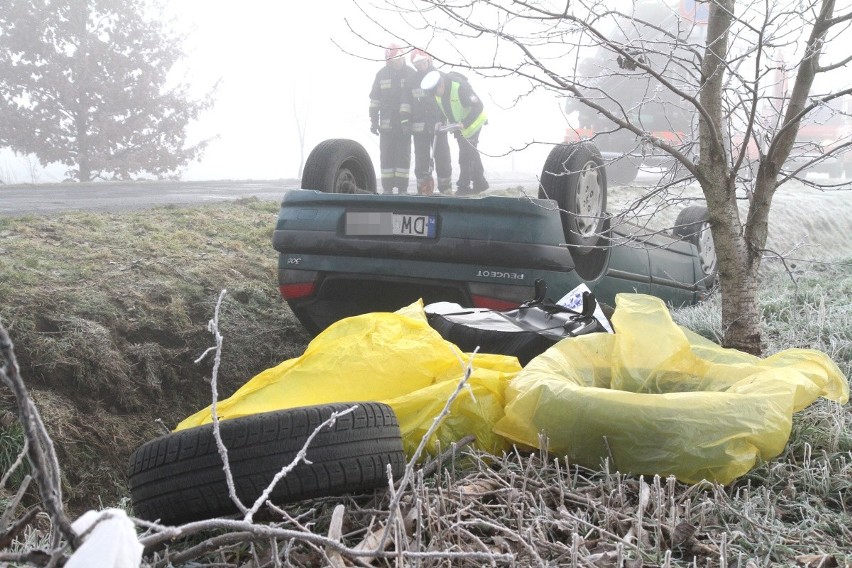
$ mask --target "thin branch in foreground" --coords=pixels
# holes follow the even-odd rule
[[[473,371],[473,359],[478,351],[478,347],[472,354],[470,361],[464,361],[456,350],[453,350],[463,368],[463,375],[455,390],[447,400],[442,410],[434,419],[430,427],[421,439],[419,444],[406,467],[403,477],[398,484],[400,491],[395,491],[392,482],[390,488],[393,496],[389,509],[389,517],[385,528],[385,532],[378,546],[378,550],[384,549],[390,528],[394,521],[403,493],[402,489],[413,479],[414,466],[422,454],[426,445],[445,417],[449,414],[451,405],[465,387]]]
[[[306,456],[310,445],[314,439],[324,428],[333,426],[338,418],[352,412],[359,407],[354,405],[344,410],[332,412],[331,416],[322,423],[316,427],[308,437],[300,450],[290,463],[284,467],[276,474],[263,492],[257,499],[251,508],[245,512],[244,520],[247,522],[252,522],[253,517],[264,503],[268,500],[271,493],[276,485],[301,462],[310,463]]]
[[[273,526],[255,524],[237,520],[219,518],[189,523],[178,527],[173,527],[137,520],[138,524],[158,529],[158,533],[139,539],[148,554],[155,547],[170,541],[210,530],[243,531],[252,534],[254,540],[265,540],[271,537],[283,540],[294,540],[323,547],[338,552],[344,556],[354,558],[382,558],[423,559],[428,558],[452,560],[463,559],[508,562],[513,560],[512,555],[487,553],[438,551],[428,552],[359,550],[343,545],[339,542],[322,535],[280,528]]]
[[[230,498],[244,516],[244,522],[252,522],[254,516],[268,499],[277,484],[301,462],[310,463],[307,458],[307,452],[314,439],[324,428],[333,426],[338,418],[354,411],[359,405],[354,405],[345,410],[333,412],[330,417],[315,428],[292,461],[281,469],[274,477],[250,508],[243,504],[237,495],[228,457],[228,451],[221,436],[220,423],[217,411],[218,396],[218,372],[221,361],[223,338],[219,330],[219,318],[222,302],[227,292],[224,288],[220,293],[214,312],[214,316],[208,323],[208,329],[214,336],[216,342],[215,346],[207,349],[195,362],[200,362],[209,352],[214,352],[214,364],[211,376],[211,392],[212,396],[211,413],[213,424],[213,433],[219,454],[222,461]]]
[[[42,509],[37,506],[33,507],[25,512],[23,516],[10,525],[12,516],[23,498],[29,486],[31,480],[31,476],[27,475],[22,482],[15,496],[9,501],[3,514],[0,518],[0,549],[7,547],[17,536],[32,520]]]
[[[208,349],[194,361],[199,363],[210,351],[214,352],[214,362],[211,374],[211,391],[212,395],[211,412],[213,428],[213,434],[222,463],[228,489],[229,497],[241,513],[248,514],[249,510],[242,502],[237,495],[232,473],[230,468],[227,449],[221,437],[220,424],[217,412],[218,394],[218,372],[221,362],[223,338],[219,330],[219,316],[222,302],[228,290],[223,289],[220,293],[214,312],[214,316],[208,323],[208,329],[214,336],[216,345]]]
[[[29,441],[25,437],[23,446],[16,459],[0,480],[0,490],[4,489],[9,479],[14,473],[23,463],[23,461],[28,453],[29,449]],[[27,480],[31,479],[31,476],[27,475]],[[2,522],[0,522],[0,528],[2,528]]]
[[[60,531],[54,535],[53,548],[58,547],[60,533],[74,549],[79,545],[79,538],[73,530],[63,508],[59,465],[51,438],[47,432],[38,410],[30,397],[20,376],[20,370],[14,351],[14,345],[4,326],[0,323],[0,354],[5,362],[0,369],[0,380],[14,392],[18,408],[18,414],[28,446],[28,455],[43,503],[52,522]]]
[[[462,449],[474,442],[477,439],[472,435],[468,435],[463,437],[459,440],[452,443],[451,447],[426,464],[421,468],[420,473],[424,478],[430,476],[438,470],[444,462],[453,457]]]

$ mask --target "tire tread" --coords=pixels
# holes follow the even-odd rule
[[[607,179],[603,160],[597,147],[591,141],[568,144],[558,144],[549,153],[542,170],[538,195],[540,199],[555,200],[560,209],[564,235],[573,256],[588,254],[599,243],[601,230],[591,237],[583,237],[576,232],[576,219],[573,213],[576,203],[576,188],[581,168],[590,160],[595,162],[600,169],[603,188],[602,203],[603,212],[606,212],[607,198]]]
[[[310,189],[333,193],[335,189],[335,182],[338,171],[344,163],[351,162],[357,165],[359,174],[363,179],[364,187],[360,189],[369,193],[376,193],[377,184],[374,167],[367,151],[360,143],[347,139],[328,139],[319,143],[310,153],[304,167],[301,183],[301,189]]]
[[[128,469],[133,508],[139,518],[175,523],[237,513],[236,507],[229,498],[220,456],[212,435],[212,424],[169,434],[150,441],[133,452]],[[401,475],[405,462],[398,422],[392,410],[382,403],[359,403],[357,410],[338,418],[333,429],[326,428],[316,436],[306,455],[311,464],[301,463],[279,482],[270,497],[278,504],[307,498],[376,488],[386,485],[386,465],[391,465],[394,476]],[[223,421],[220,425],[223,441],[229,451],[229,460],[239,498],[249,505],[258,497],[281,468],[290,462],[316,427],[335,411],[342,411],[352,405],[343,403],[271,412]]]

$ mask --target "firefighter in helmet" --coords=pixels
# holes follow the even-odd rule
[[[437,177],[437,188],[442,193],[451,193],[452,175],[451,157],[447,133],[444,129],[435,127],[445,122],[445,118],[437,104],[434,96],[421,88],[420,84],[425,75],[434,70],[432,56],[419,48],[411,51],[410,60],[416,71],[410,84],[405,91],[402,120],[410,120],[415,158],[414,170],[417,181],[418,194],[429,195],[434,194],[435,182],[433,175],[433,164]]]
[[[459,177],[457,183],[457,195],[479,194],[490,186],[484,176],[484,169],[478,149],[479,136],[482,128],[487,122],[487,116],[482,102],[477,96],[467,80],[463,75],[453,72],[444,74],[436,70],[425,74],[420,86],[423,90],[432,94],[449,123],[448,128],[453,131],[459,146]]]
[[[406,193],[408,188],[411,151],[411,130],[409,124],[402,121],[403,95],[413,76],[415,70],[405,64],[405,53],[398,45],[392,44],[385,49],[385,65],[377,73],[370,94],[369,112],[371,123],[370,132],[379,136],[381,183],[384,192],[391,194],[395,188],[400,193]]]

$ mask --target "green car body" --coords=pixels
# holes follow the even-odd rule
[[[708,289],[695,244],[673,236],[658,235],[625,246],[612,244],[625,241],[633,231],[629,225],[606,226],[605,236],[590,250],[579,251],[574,245],[567,244],[559,207],[554,200],[490,196],[467,198],[436,196],[333,193],[308,189],[289,191],[283,198],[272,242],[279,254],[278,273],[280,292],[302,324],[314,334],[343,317],[376,311],[395,311],[421,298],[425,303],[447,301],[470,307],[511,309],[534,297],[536,279],[545,281],[549,296],[557,300],[580,284],[585,282],[599,300],[613,306],[616,293],[636,292],[654,295],[675,306],[693,304],[705,298]]]

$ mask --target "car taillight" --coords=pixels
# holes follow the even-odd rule
[[[300,283],[291,283],[280,285],[279,288],[280,293],[283,299],[289,301],[303,298],[311,296],[316,292],[316,282],[302,282]]]
[[[533,286],[521,285],[511,285],[480,282],[469,282],[468,287],[471,301],[474,307],[502,311],[515,309],[524,302],[533,299],[535,292]]]
[[[515,309],[521,304],[518,302],[514,302],[490,297],[475,295],[471,294],[471,299],[474,307],[488,309],[498,311],[506,311]]]
[[[568,127],[566,130],[564,141],[566,143],[571,143],[594,138],[595,133],[593,129],[581,127],[576,129]]]

